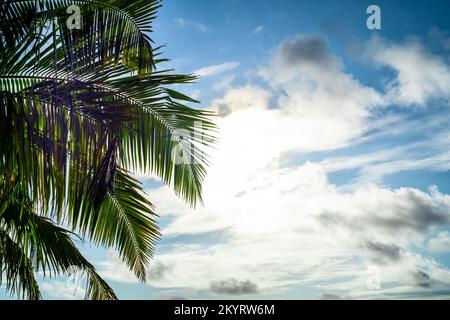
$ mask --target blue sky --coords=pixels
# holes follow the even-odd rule
[[[138,284],[114,253],[85,245],[84,251],[122,299],[224,298],[311,299],[336,297],[368,299],[381,298],[446,298],[450,297],[450,71],[450,26],[448,1],[249,1],[165,0],[155,22],[152,37],[156,44],[166,44],[164,56],[173,59],[163,67],[203,76],[194,84],[178,88],[202,102],[198,107],[217,110],[220,143],[212,153],[212,164],[205,185],[205,206],[192,210],[166,188],[152,178],[140,177],[161,217],[160,224],[163,234],[146,284]],[[41,281],[46,298],[72,298],[80,295],[80,289],[74,294],[71,282],[65,279]],[[381,7],[381,30],[368,30],[366,9],[371,3]]]

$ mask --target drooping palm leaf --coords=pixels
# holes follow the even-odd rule
[[[6,232],[0,230],[0,283],[3,283],[3,277],[5,277],[6,287],[7,291],[16,296],[33,300],[41,299],[41,295],[34,275],[34,271],[32,263],[25,254],[22,248],[11,239]]]
[[[3,196],[3,201],[0,210],[0,237],[2,242],[7,249],[0,251],[0,259],[5,261],[7,281],[7,289],[13,293],[17,293],[18,287],[22,285],[21,291],[27,292],[30,298],[40,298],[39,290],[35,280],[29,274],[33,275],[33,269],[42,271],[44,275],[48,272],[52,275],[64,275],[73,268],[77,268],[81,272],[86,273],[86,299],[116,299],[114,292],[98,274],[93,266],[79,252],[71,238],[70,232],[56,225],[50,219],[37,215],[34,211],[33,204],[19,185],[9,187],[10,193]],[[10,256],[18,255],[20,251],[22,261],[18,265],[21,269],[15,270],[16,260],[11,261]],[[24,276],[30,285],[23,281]]]

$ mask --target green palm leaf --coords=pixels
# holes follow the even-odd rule
[[[24,298],[33,300],[37,300],[41,298],[41,294],[36,280],[34,274],[32,263],[24,253],[21,247],[10,238],[6,232],[0,230],[0,283],[3,283],[3,277],[6,277],[6,290],[12,294]]]
[[[61,45],[65,47],[62,63],[81,72],[88,70],[93,70],[100,65],[105,66],[116,65],[121,61],[131,70],[136,70],[143,78],[151,73],[154,63],[151,41],[147,34],[152,31],[151,22],[155,17],[157,10],[160,6],[160,0],[142,0],[134,1],[112,0],[38,0],[32,2],[28,0],[7,0],[0,4],[0,11],[9,13],[0,17],[0,31],[10,47],[19,39],[35,33],[42,35],[41,21],[56,21],[45,32],[52,37],[47,43],[56,47]],[[81,29],[69,30],[66,23],[69,16],[66,11],[70,5],[78,5],[82,13],[82,24]],[[39,39],[40,45],[46,42]]]
[[[22,273],[27,272],[33,274],[33,269],[40,270],[45,274],[56,275],[64,275],[74,267],[86,274],[87,282],[86,298],[111,299],[116,299],[114,292],[98,274],[93,266],[79,252],[71,238],[72,233],[54,224],[50,219],[37,215],[34,211],[33,204],[27,197],[27,193],[17,185],[10,189],[10,193],[3,196],[3,202],[0,211],[0,239],[3,235],[5,245],[10,247],[9,251],[1,251],[0,258],[5,260],[10,268],[11,262],[10,255],[20,254],[22,261],[17,265],[22,267]],[[19,273],[20,279],[10,270],[7,274],[7,289],[13,293],[17,290],[18,284],[24,285],[23,276]],[[32,286],[26,284],[22,290],[35,298],[40,298],[40,293],[33,277],[28,276],[27,281],[31,281]],[[35,291],[28,291],[30,286]],[[8,288],[8,281],[12,282]]]

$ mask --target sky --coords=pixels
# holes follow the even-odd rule
[[[140,177],[159,215],[162,233],[146,283],[139,283],[121,262],[116,253],[84,244],[83,251],[122,299],[385,299],[450,298],[450,25],[448,1],[309,1],[165,0],[155,23],[152,38],[157,45],[165,45],[163,56],[173,59],[162,67],[201,76],[196,83],[176,88],[202,102],[194,107],[214,110],[218,113],[219,143],[211,153],[211,164],[204,185],[204,205],[193,210],[153,177]],[[74,279],[41,279],[43,296],[50,299],[71,299],[83,296],[83,288],[74,289]],[[369,30],[366,25],[368,5],[377,4],[381,10],[381,30]]]

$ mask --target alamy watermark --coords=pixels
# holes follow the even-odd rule
[[[379,266],[375,265],[370,265],[366,270],[366,274],[367,276],[366,281],[366,285],[367,289],[372,290],[377,290],[381,289],[381,270]]]
[[[199,145],[204,145],[212,142],[209,136],[205,136],[203,128],[203,121],[197,119],[194,123],[192,131],[181,129],[174,130],[171,136],[172,141],[176,142],[172,150],[171,157],[172,161],[176,164],[200,164],[204,158],[204,153],[199,147]]]
[[[70,30],[77,29],[81,29],[81,12],[80,8],[76,5],[72,5],[67,8],[66,12],[71,15],[67,18],[66,23],[68,29]]]
[[[367,18],[366,23],[366,25],[369,30],[375,30],[373,29],[380,30],[381,28],[381,10],[379,6],[377,5],[371,5],[367,7],[366,13],[371,15]]]

